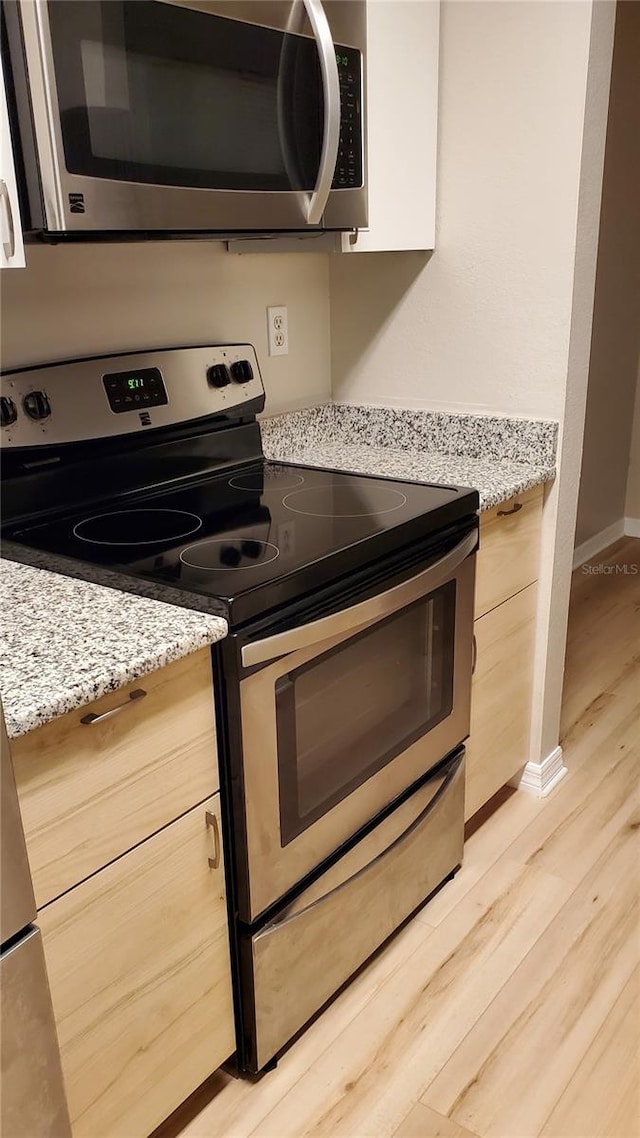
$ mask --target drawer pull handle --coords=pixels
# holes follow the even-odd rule
[[[475,635],[473,635],[472,644],[472,675],[474,674],[476,669],[478,656],[477,639]]]
[[[521,502],[516,502],[511,509],[505,510],[497,510],[497,516],[507,516],[512,515],[518,512],[523,508]]]
[[[218,822],[216,814],[208,810],[205,815],[207,825],[213,831],[214,849],[214,855],[208,857],[209,868],[216,869],[220,866],[220,838]]]
[[[80,721],[83,725],[94,725],[104,721],[118,714],[127,708],[131,706],[134,702],[146,697],[147,693],[144,689],[136,689],[130,693],[126,701],[110,710],[101,714],[90,713],[82,717]]]

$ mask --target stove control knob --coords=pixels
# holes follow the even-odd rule
[[[209,385],[218,388],[226,387],[231,381],[229,370],[226,364],[214,364],[207,369],[207,378]]]
[[[17,409],[14,401],[5,395],[0,398],[0,425],[3,427],[9,426],[16,422],[17,418]]]
[[[45,419],[51,415],[51,409],[48,397],[44,391],[31,391],[23,398],[23,407],[28,417],[36,421]]]
[[[239,360],[231,365],[231,374],[234,381],[238,383],[245,383],[251,381],[253,378],[253,370],[249,360]]]
[[[234,546],[229,545],[221,547],[220,556],[220,560],[225,567],[235,568],[239,565],[242,559],[241,551]]]
[[[255,559],[259,557],[262,551],[262,545],[259,541],[251,540],[244,540],[241,545],[241,550],[244,555],[250,558]]]

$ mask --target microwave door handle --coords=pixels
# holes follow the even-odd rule
[[[324,100],[324,129],[320,162],[316,184],[308,200],[306,211],[308,225],[318,225],[321,221],[331,189],[337,160],[340,133],[341,113],[339,76],[334,45],[328,21],[321,0],[302,0],[316,40],[320,62]]]
[[[297,650],[310,647],[335,635],[356,630],[373,621],[381,619],[412,603],[445,583],[468,556],[475,552],[478,544],[478,534],[476,528],[444,556],[413,577],[377,595],[352,606],[302,626],[244,645],[241,650],[242,666],[247,667],[265,663]]]

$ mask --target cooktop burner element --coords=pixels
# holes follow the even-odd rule
[[[349,485],[332,483],[315,487],[309,487],[294,491],[286,495],[283,500],[284,506],[293,512],[310,516],[326,518],[350,518],[373,517],[400,509],[407,504],[407,496],[398,490],[377,483],[375,487],[368,488],[366,484]]]
[[[240,570],[255,569],[275,560],[280,554],[278,547],[269,542],[231,535],[221,538],[213,538],[194,543],[186,547],[180,554],[180,561],[189,567],[214,572],[227,572],[231,570]]]
[[[304,485],[305,478],[291,470],[283,470],[281,466],[266,464],[263,468],[233,477],[229,481],[229,485],[235,488],[262,492],[269,491],[282,492]]]
[[[199,530],[203,523],[200,517],[190,512],[174,509],[156,508],[152,509],[135,509],[114,511],[92,516],[77,523],[73,528],[73,535],[81,541],[94,545],[117,546],[139,546],[180,540],[191,535]]]

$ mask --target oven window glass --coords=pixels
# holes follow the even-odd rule
[[[48,5],[65,159],[69,172],[100,178],[189,187],[256,191],[312,189],[318,173],[324,116],[322,85],[317,49],[314,39],[152,0],[55,0]]]
[[[380,769],[403,752],[452,712],[456,581],[450,581],[439,590],[280,678],[276,684],[276,702],[281,828],[281,845],[287,844]]]

